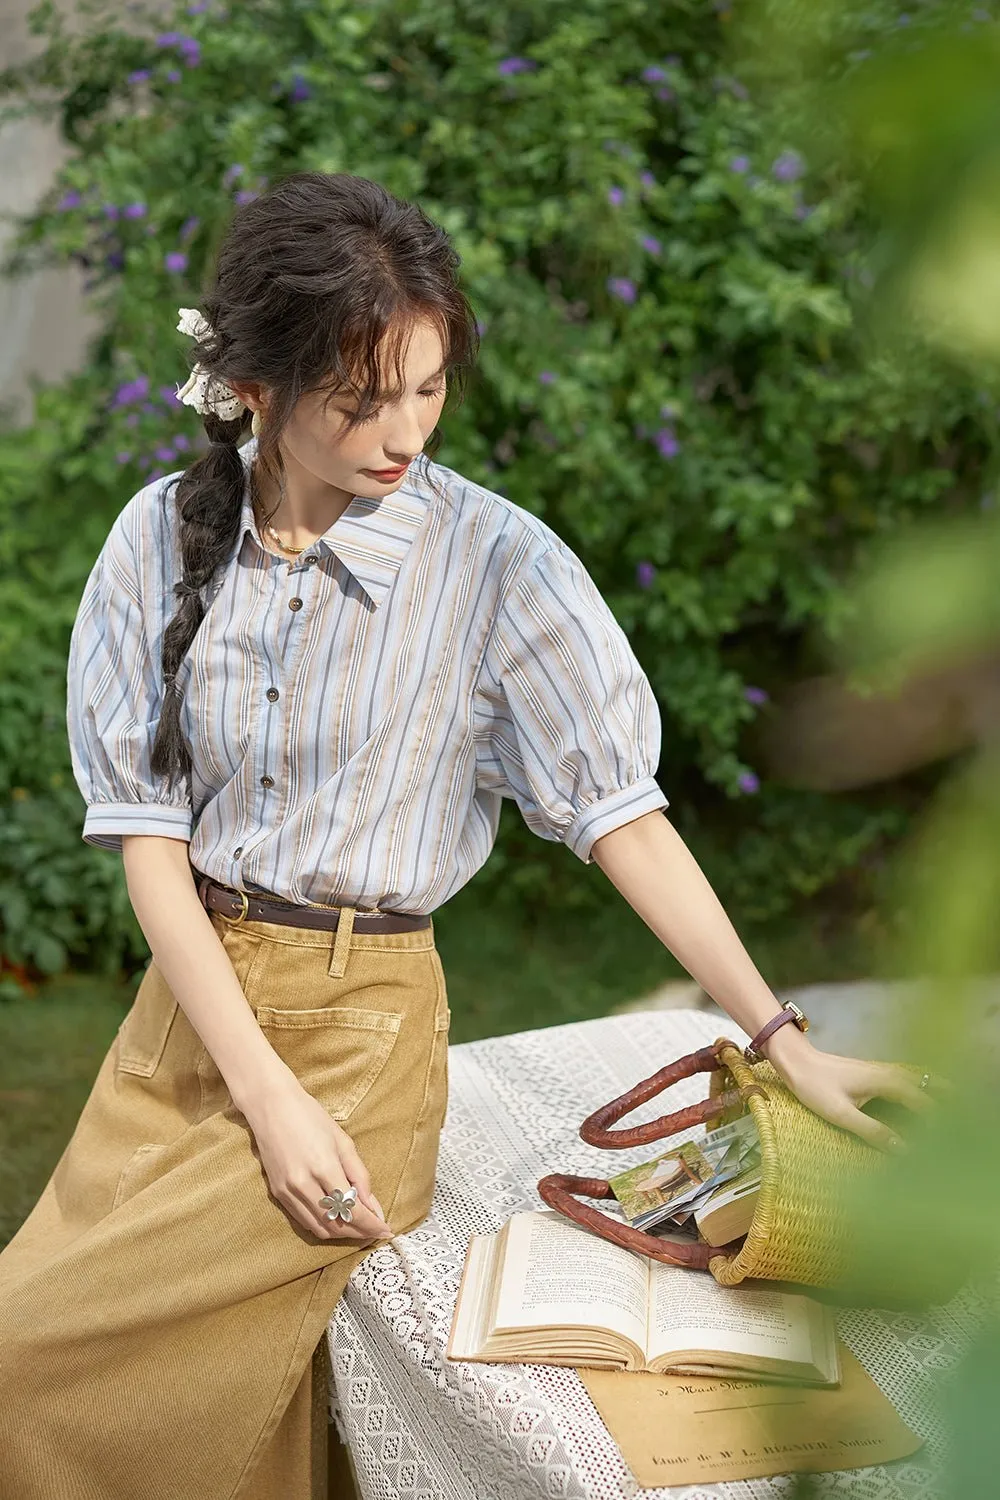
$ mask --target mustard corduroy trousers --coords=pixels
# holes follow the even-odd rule
[[[4,1500],[327,1500],[327,1394],[323,1378],[326,1327],[352,1271],[374,1247],[316,1237],[292,1221],[270,1191],[250,1130],[210,1056],[153,962],[99,1070],[75,1131],[34,1209],[0,1256],[0,1497]],[[210,912],[252,1011],[274,1049],[353,1139],[395,1233],[415,1228],[429,1214],[448,1092],[449,1003],[433,929],[380,934],[353,932],[353,908],[344,908],[338,933],[252,920],[234,926]]]

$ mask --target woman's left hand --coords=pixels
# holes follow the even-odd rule
[[[810,1109],[832,1123],[853,1132],[877,1149],[893,1151],[906,1146],[891,1127],[863,1113],[860,1107],[873,1098],[885,1098],[918,1111],[926,1111],[935,1103],[910,1070],[897,1064],[851,1058],[823,1051],[813,1046],[804,1034],[789,1026],[775,1033],[764,1046],[765,1054],[789,1089]],[[935,1076],[932,1080],[934,1087],[944,1086],[946,1081]]]

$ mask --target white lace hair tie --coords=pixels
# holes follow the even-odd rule
[[[232,421],[240,416],[246,404],[236,395],[227,383],[210,374],[201,364],[196,363],[186,383],[175,392],[181,402],[192,407],[200,413],[212,411],[223,420]],[[211,325],[197,309],[180,308],[177,330],[200,340],[211,334]]]

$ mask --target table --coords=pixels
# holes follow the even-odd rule
[[[650,1146],[611,1152],[586,1145],[576,1132],[586,1115],[671,1060],[725,1034],[745,1043],[739,1027],[708,1012],[687,1010],[636,1012],[460,1044],[449,1048],[450,1095],[431,1214],[420,1227],[371,1252],[354,1272],[327,1330],[332,1364],[330,1414],[342,1441],[349,1443],[363,1500],[615,1500],[640,1494],[647,1500],[762,1500],[790,1494],[791,1480],[786,1476],[724,1483],[639,1490],[572,1366],[454,1362],[443,1358],[469,1234],[496,1230],[515,1211],[545,1207],[536,1190],[537,1179],[551,1171],[606,1176],[647,1159]],[[863,1500],[935,1500],[945,1438],[929,1396],[935,1373],[954,1364],[976,1331],[977,1302],[967,1290],[925,1316],[881,1310],[837,1309],[840,1334],[926,1445],[913,1459],[820,1477],[820,1494]],[[634,1111],[629,1123],[643,1123],[706,1095],[705,1075],[682,1082]]]

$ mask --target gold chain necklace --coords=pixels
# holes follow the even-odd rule
[[[266,530],[272,538],[282,550],[296,556],[299,555],[306,550],[306,546],[300,547],[293,547],[284,543],[269,521],[266,525]],[[285,486],[284,477],[282,474],[281,483],[281,499],[284,500],[286,491]]]

